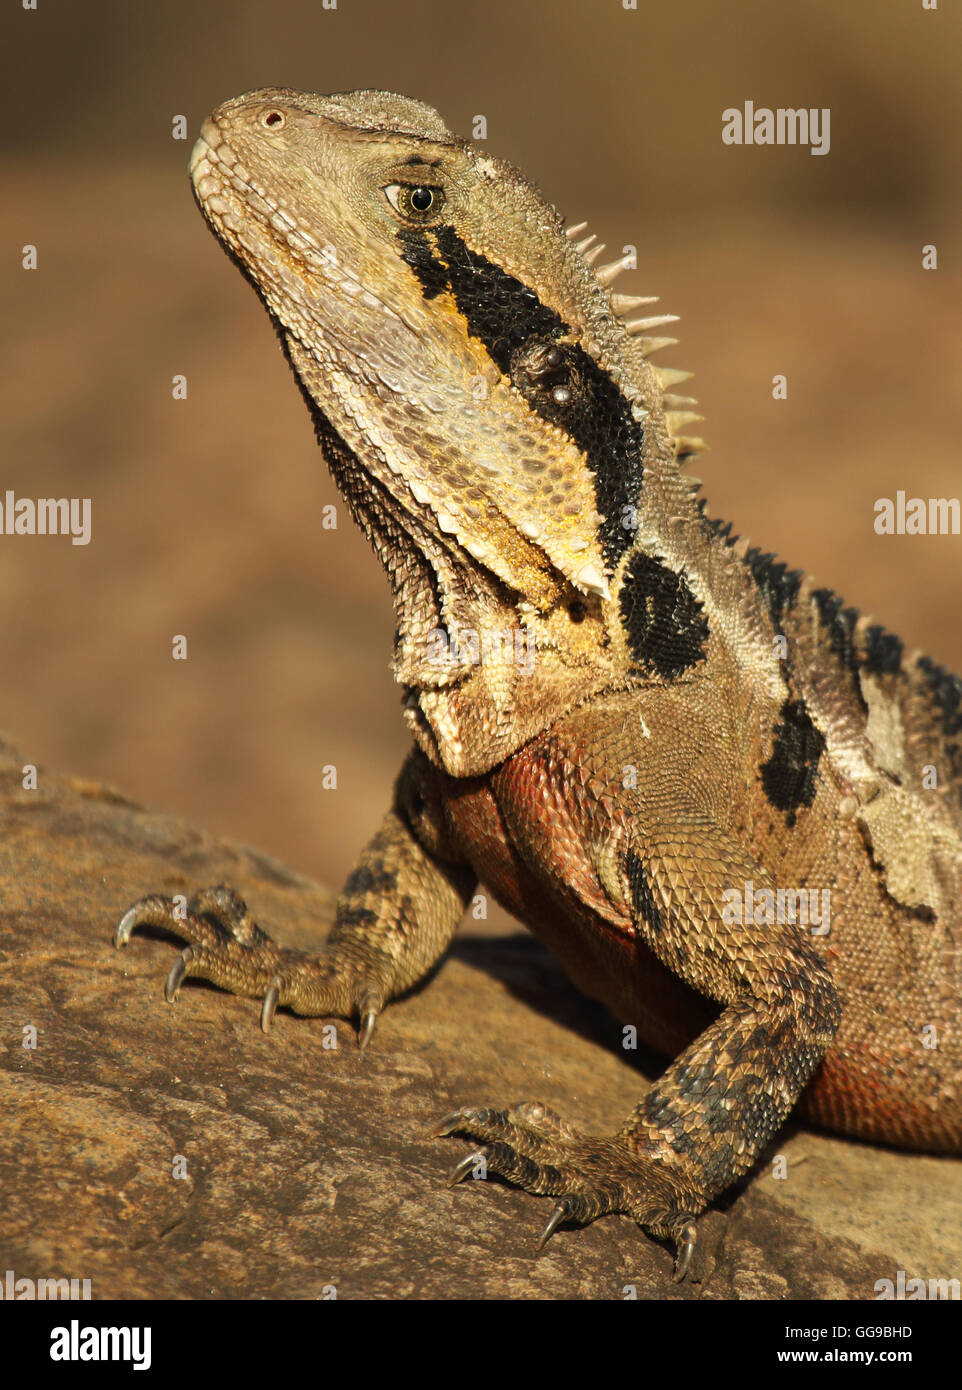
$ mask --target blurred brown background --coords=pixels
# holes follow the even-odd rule
[[[93,543],[0,536],[0,723],[31,761],[112,781],[130,795],[256,845],[336,886],[379,819],[407,744],[389,668],[392,622],[386,581],[342,509],[341,530],[320,530],[321,507],[337,499],[265,314],[205,229],[190,197],[185,161],[204,113],[227,97],[267,84],[327,91],[379,86],[430,101],[463,134],[483,112],[491,151],[518,164],[573,221],[585,218],[612,250],[636,243],[641,267],[620,289],[661,295],[664,309],[682,314],[682,344],[658,360],[694,369],[712,451],[700,465],[711,512],[816,576],[950,667],[962,668],[957,598],[962,538],[875,537],[872,503],[902,488],[926,497],[962,495],[959,264],[962,30],[955,5],[926,12],[919,1],[639,0],[636,12],[613,0],[484,0],[341,0],[332,12],[316,0],[120,3],[41,0],[36,14],[7,4],[0,20],[6,119],[2,122],[3,370],[0,376],[0,495],[92,497]],[[749,99],[763,106],[831,107],[831,152],[723,146],[720,113]],[[189,636],[189,662],[171,661],[172,634]],[[23,244],[38,245],[39,270],[20,270]],[[921,270],[923,244],[938,245],[939,271]],[[771,377],[788,374],[789,400],[772,401]],[[172,401],[171,377],[187,374],[189,399]],[[321,790],[321,768],[338,765],[338,791]],[[171,119],[188,117],[188,141],[171,140]]]

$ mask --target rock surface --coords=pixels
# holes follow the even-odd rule
[[[266,856],[144,809],[103,785],[40,773],[38,791],[23,790],[23,762],[8,744],[0,747],[3,908],[0,995],[3,1035],[0,1275],[90,1278],[94,1298],[603,1298],[873,1298],[879,1279],[958,1276],[962,1270],[962,1163],[890,1152],[798,1129],[786,1131],[749,1181],[700,1222],[701,1282],[671,1283],[672,1256],[623,1217],[557,1233],[541,1254],[535,1245],[551,1204],[493,1182],[445,1187],[444,1174],[468,1149],[459,1141],[428,1138],[431,1122],[458,1105],[541,1099],[587,1130],[609,1130],[629,1112],[658,1061],[620,1051],[621,1031],[602,1009],[581,997],[538,943],[525,935],[492,941],[464,930],[434,980],[385,1012],[366,1056],[358,1055],[351,1026],[279,1014],[269,1037],[258,1029],[259,1005],[188,982],[173,1009],[162,998],[176,946],[163,933],[138,934],[123,954],[111,946],[112,931],[125,906],[147,891],[184,892],[227,879],[249,900],[262,924],[283,940],[306,947],[330,925],[334,895]]]

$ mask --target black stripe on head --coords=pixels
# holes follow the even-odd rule
[[[422,287],[423,297],[429,301],[450,288],[447,269],[437,256],[433,248],[429,243],[424,232],[402,227],[397,233],[402,246],[402,258],[413,270]]]
[[[635,514],[643,483],[643,430],[632,414],[630,405],[610,376],[579,345],[555,343],[533,336],[512,356],[511,379],[537,414],[566,433],[584,454],[593,476],[597,508],[604,518],[600,531],[604,560],[612,570],[635,540]],[[553,365],[543,361],[546,351],[556,360]]]
[[[469,333],[481,341],[503,375],[510,375],[512,355],[530,338],[557,338],[569,332],[568,327],[556,313],[543,305],[533,291],[493,263],[471,251],[450,227],[441,226],[431,229],[402,228],[397,232],[403,248],[402,257],[413,269],[428,300],[443,292],[451,292],[459,311],[467,321]]]
[[[818,766],[825,744],[825,738],[813,723],[803,701],[790,699],[783,704],[774,734],[774,744],[771,756],[761,767],[761,779],[767,799],[775,808],[786,813],[786,824],[795,825],[797,807],[811,805],[815,796]]]
[[[709,632],[709,625],[703,606],[693,593],[683,573],[676,572],[658,559],[640,551],[627,566],[620,595],[620,609],[630,651],[637,664],[668,679],[677,678],[704,658]]]
[[[501,372],[509,378],[539,416],[562,430],[584,454],[593,475],[597,509],[605,518],[600,531],[604,560],[612,570],[634,541],[634,513],[642,487],[644,431],[632,413],[630,404],[614,381],[579,344],[558,342],[571,334],[570,326],[526,285],[483,256],[470,250],[450,225],[428,229],[402,228],[398,233],[403,258],[416,274],[426,300],[449,291],[467,323],[469,335],[479,339]]]

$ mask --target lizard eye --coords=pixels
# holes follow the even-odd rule
[[[423,185],[392,184],[385,187],[383,191],[392,208],[406,221],[422,224],[435,220],[446,202],[443,189],[437,186]]]

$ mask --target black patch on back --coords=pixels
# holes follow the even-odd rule
[[[786,612],[792,608],[799,593],[803,574],[802,570],[790,569],[772,553],[764,553],[757,547],[752,547],[746,552],[745,561],[750,570],[776,630],[780,632]],[[731,548],[739,538],[732,532],[732,523],[708,516],[706,512],[706,499],[702,498],[698,503],[701,521],[708,534]]]
[[[772,553],[763,553],[758,547],[752,547],[746,553],[745,558],[769,612],[776,630],[780,630],[785,612],[793,606],[798,594],[803,573],[798,570],[791,570]]]
[[[638,664],[668,679],[680,676],[704,658],[709,632],[709,624],[702,605],[692,592],[683,573],[678,573],[654,557],[640,551],[629,563],[620,596],[621,615],[631,653]]]
[[[867,671],[877,675],[898,673],[901,667],[903,652],[903,644],[897,636],[887,632],[879,625],[872,625],[867,628],[864,634],[864,651],[862,657],[862,664]]]
[[[642,488],[644,431],[632,414],[630,404],[612,378],[577,344],[556,342],[571,333],[569,325],[520,281],[469,248],[449,225],[429,229],[401,228],[398,233],[403,259],[411,266],[428,300],[449,291],[467,323],[469,334],[479,339],[501,372],[511,380],[537,414],[565,432],[584,454],[594,477],[597,508],[605,519],[600,532],[605,563],[612,570],[634,541],[634,529],[624,522],[632,517]],[[533,361],[555,342],[561,355],[561,363],[548,374],[531,369]],[[567,399],[557,400],[553,392],[559,386],[567,390]]]
[[[789,826],[795,825],[797,807],[811,805],[815,795],[818,764],[825,746],[825,738],[812,721],[802,700],[787,699],[782,707],[779,722],[775,729],[773,751],[768,761],[761,766],[761,777],[766,797],[774,807],[786,813],[786,821]]]
[[[811,594],[830,646],[845,667],[854,674],[861,668],[875,675],[898,674],[903,656],[903,645],[900,639],[877,624],[868,627],[862,637],[861,649],[855,648],[854,633],[859,615],[855,607],[843,608],[844,600],[825,587]],[[803,577],[803,570],[790,570],[771,553],[763,553],[755,546],[746,551],[745,558],[776,627],[780,628],[785,615],[796,604]],[[706,515],[706,499],[699,499],[700,520],[709,535],[731,548],[739,538],[732,531],[732,524]]]
[[[923,672],[933,700],[941,715],[941,723],[943,732],[946,737],[952,738],[962,733],[962,679],[948,671],[927,657],[918,658],[917,665]]]
[[[655,933],[661,933],[664,925],[661,913],[646,876],[642,860],[630,849],[625,855],[625,865],[632,902],[636,914],[644,920]]]
[[[859,670],[859,660],[854,641],[854,631],[859,615],[858,610],[852,607],[843,608],[844,599],[838,596],[828,589],[823,588],[814,591],[811,596],[816,605],[831,648],[845,668],[854,674]]]

